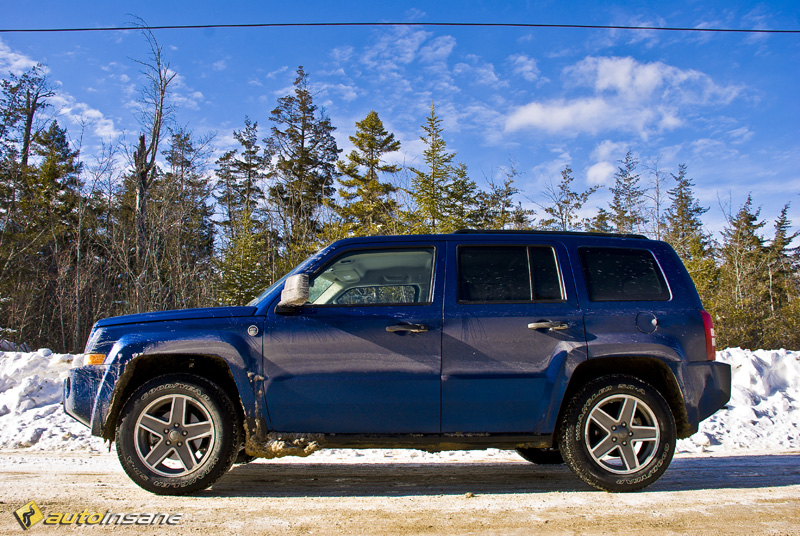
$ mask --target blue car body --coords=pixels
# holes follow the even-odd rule
[[[667,244],[641,237],[559,233],[457,233],[453,234],[354,238],[338,241],[309,258],[289,274],[308,274],[312,279],[333,262],[355,252],[397,248],[433,252],[429,298],[414,303],[353,305],[305,305],[289,312],[278,306],[284,281],[280,280],[249,306],[196,309],[131,315],[100,320],[94,325],[85,353],[106,355],[104,363],[72,369],[64,387],[65,412],[91,428],[92,434],[112,440],[124,400],[145,380],[172,371],[194,371],[220,384],[242,410],[246,452],[264,456],[264,446],[277,435],[314,435],[323,446],[415,447],[424,449],[553,447],[555,427],[572,392],[599,374],[628,372],[654,385],[670,404],[680,438],[697,432],[699,422],[721,408],[730,399],[731,367],[709,359],[709,334],[704,325],[702,303],[680,259]],[[456,290],[460,282],[459,247],[522,247],[552,250],[558,274],[559,299],[464,302]],[[581,247],[649,251],[664,276],[669,293],[661,300],[591,299]],[[425,331],[386,331],[392,326],[424,325]],[[533,329],[544,322],[558,329]]]

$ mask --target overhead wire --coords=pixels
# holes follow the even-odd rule
[[[50,28],[0,28],[0,33],[48,33],[71,32],[103,32],[114,31],[163,30],[214,29],[260,28],[330,27],[383,27],[387,26],[436,27],[484,27],[556,29],[589,29],[612,30],[724,33],[767,34],[800,34],[800,30],[782,29],[678,27],[572,24],[520,23],[464,22],[299,22],[297,23],[259,23],[225,24],[167,25],[155,25],[100,27]]]

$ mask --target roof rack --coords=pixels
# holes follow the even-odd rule
[[[629,233],[617,233],[590,231],[563,231],[541,230],[491,230],[469,229],[458,229],[452,234],[521,234],[544,235],[560,235],[583,236],[611,237],[641,239],[650,240],[647,236],[639,234]]]

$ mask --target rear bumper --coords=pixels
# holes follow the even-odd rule
[[[687,414],[692,433],[696,432],[701,421],[709,417],[725,405],[730,400],[732,385],[732,376],[730,364],[713,361],[695,362],[688,363],[684,370],[685,374],[684,378],[686,389]]]

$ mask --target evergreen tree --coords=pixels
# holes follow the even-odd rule
[[[611,225],[611,214],[603,208],[599,208],[597,213],[594,218],[591,218],[585,225],[585,230],[592,232],[599,232],[606,233],[613,232],[614,230]]]
[[[481,223],[479,227],[485,229],[497,230],[510,229],[530,229],[534,210],[522,208],[521,203],[515,203],[514,198],[519,192],[514,183],[518,173],[512,161],[504,174],[502,182],[496,182],[489,180],[489,191],[478,193],[479,216]]]
[[[400,171],[400,166],[386,163],[383,159],[384,155],[400,150],[401,144],[391,133],[387,132],[377,113],[373,110],[361,121],[356,123],[357,130],[355,136],[348,137],[355,147],[347,157],[346,161],[338,161],[337,166],[339,171],[345,178],[338,179],[342,188],[338,192],[344,201],[343,205],[337,206],[336,210],[357,237],[377,234],[389,234],[394,227],[398,206],[397,202],[392,196],[398,189],[390,183],[380,181],[381,174],[394,174]]]
[[[769,301],[769,324],[771,328],[765,332],[766,342],[765,347],[775,348],[782,347],[795,348],[800,347],[800,320],[797,314],[800,310],[800,267],[797,248],[792,248],[791,243],[800,233],[790,233],[791,222],[788,217],[789,204],[783,208],[774,225],[774,236],[767,248],[767,289]]]
[[[691,259],[691,250],[696,242],[701,246],[706,246],[708,238],[702,232],[703,227],[701,217],[709,209],[701,207],[695,198],[692,189],[694,185],[686,172],[686,164],[679,164],[678,175],[671,174],[676,183],[674,187],[667,192],[671,203],[666,213],[666,233],[664,239],[669,242],[684,262]]]
[[[723,241],[720,248],[720,271],[718,289],[715,295],[715,309],[717,320],[717,339],[719,347],[738,346],[750,349],[760,348],[764,340],[766,326],[765,321],[768,316],[768,303],[766,275],[767,256],[763,238],[757,233],[766,223],[758,220],[761,210],[752,211],[752,198],[749,196],[735,216],[729,218],[728,224],[723,231]]]
[[[453,172],[452,163],[456,155],[447,151],[447,146],[442,134],[441,120],[435,112],[435,106],[431,104],[430,113],[422,127],[424,133],[420,138],[426,146],[423,156],[426,167],[423,171],[411,167],[412,177],[412,188],[409,193],[416,207],[418,226],[417,231],[435,233],[443,231],[448,203],[448,188],[451,182]]]
[[[293,94],[281,97],[276,108],[272,110],[270,118],[273,123],[270,137],[265,140],[273,164],[268,174],[273,183],[268,193],[281,221],[283,246],[282,259],[285,269],[291,268],[311,253],[318,245],[317,240],[322,230],[322,210],[334,193],[334,182],[338,174],[336,163],[340,151],[333,136],[334,127],[324,112],[317,113],[308,81],[308,76],[301,66],[297,71]]]
[[[580,220],[578,214],[589,198],[599,188],[596,186],[580,193],[573,191],[571,185],[574,180],[570,166],[566,165],[561,174],[561,179],[557,185],[549,184],[546,188],[544,194],[547,200],[547,205],[539,205],[549,217],[540,221],[539,226],[544,229],[567,231],[581,231],[587,222]]]
[[[615,232],[624,233],[630,233],[639,232],[641,225],[645,222],[642,213],[642,206],[644,191],[638,186],[640,177],[636,170],[639,161],[633,156],[632,152],[628,151],[620,166],[615,174],[615,185],[610,189],[613,196],[610,208],[610,224]]]
[[[480,225],[478,201],[478,188],[476,184],[468,175],[466,163],[460,162],[452,171],[452,180],[446,191],[445,218],[440,232],[452,232],[460,229],[473,228]]]
[[[715,294],[718,282],[719,272],[715,262],[709,236],[704,232],[701,217],[708,209],[700,206],[695,197],[692,189],[694,185],[686,172],[686,164],[680,164],[678,170],[678,175],[671,174],[676,183],[674,187],[667,192],[671,203],[666,212],[664,240],[671,244],[683,261],[693,280],[705,307],[713,313],[715,305]]]

